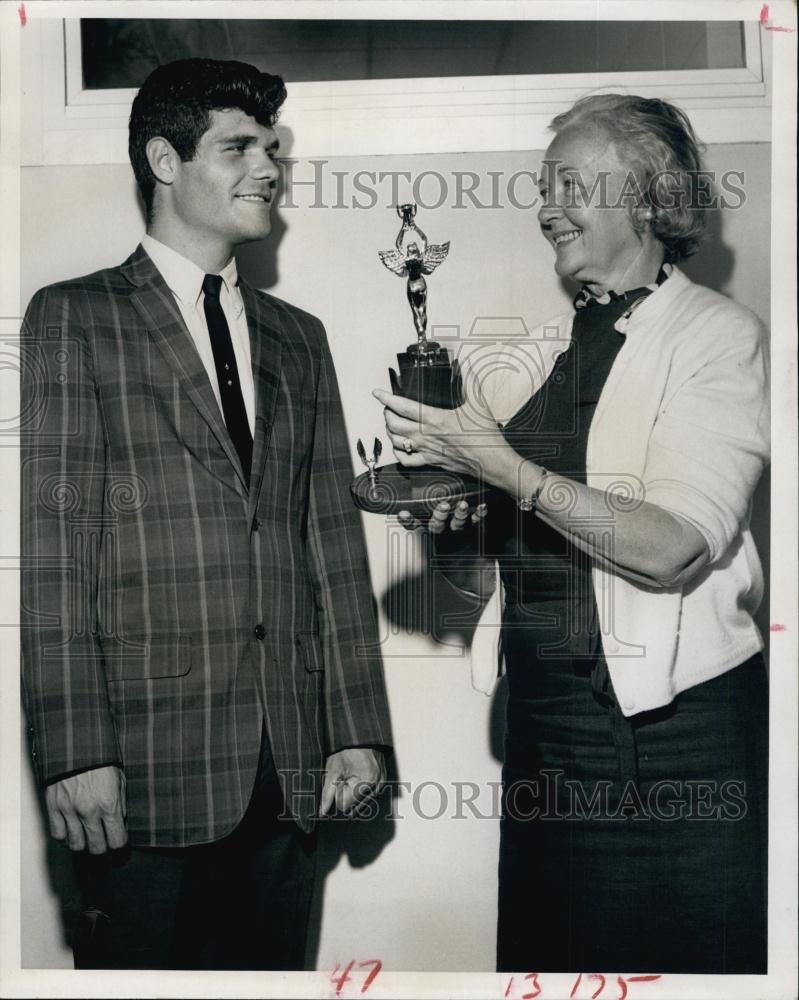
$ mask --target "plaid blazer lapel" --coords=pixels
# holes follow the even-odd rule
[[[202,418],[207,422],[232,464],[241,487],[246,491],[247,486],[240,463],[203,364],[172,295],[160,273],[144,250],[140,245],[132,256],[121,265],[122,273],[137,287],[129,299],[144,322],[150,335],[166,362],[179,378],[182,387],[194,404]]]
[[[249,328],[256,404],[255,431],[250,482],[250,507],[252,513],[256,509],[263,479],[265,462],[281,381],[282,355],[282,325],[268,300],[254,290],[240,277],[239,284]]]

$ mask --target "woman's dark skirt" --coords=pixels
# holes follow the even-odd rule
[[[542,634],[519,605],[506,609],[504,639],[509,689],[499,875],[498,971],[550,971],[684,973],[762,973],[766,972],[767,679],[761,654],[716,678],[681,693],[671,705],[626,719],[618,709],[603,656],[545,655],[537,646]]]

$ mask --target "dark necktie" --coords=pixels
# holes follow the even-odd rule
[[[232,441],[240,459],[245,479],[249,483],[251,466],[253,442],[245,407],[229,328],[219,299],[222,280],[220,275],[205,274],[202,286],[204,294],[204,308],[214,359],[225,422]]]

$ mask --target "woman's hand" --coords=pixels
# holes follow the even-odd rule
[[[477,526],[485,517],[487,512],[487,507],[485,503],[478,505],[472,512],[467,501],[460,501],[455,507],[453,512],[450,501],[442,500],[437,504],[432,513],[430,520],[425,525],[405,509],[398,513],[399,522],[409,531],[426,528],[429,533],[435,535],[440,535],[448,528],[453,532],[462,532],[467,525]]]
[[[701,533],[688,522],[644,501],[627,510],[612,506],[614,532],[598,531],[597,511],[601,511],[602,525],[609,505],[606,492],[557,474],[549,474],[543,490],[538,494],[534,514],[611,572],[618,572],[639,583],[660,588],[679,587],[697,573],[707,562],[707,546]],[[407,468],[431,464],[450,471],[468,473],[501,490],[517,501],[536,493],[544,470],[537,463],[524,460],[507,442],[498,427],[467,431],[469,417],[460,411],[435,408],[376,389],[372,394],[384,405],[386,424],[398,462]],[[443,540],[449,512],[442,510],[432,518],[428,530]],[[405,519],[407,528],[419,526]]]
[[[430,406],[380,390],[373,390],[373,395],[383,404],[386,426],[398,464],[410,468],[431,465],[453,472],[464,473],[491,481],[486,473],[496,456],[496,451],[506,452],[509,447],[498,427],[481,428],[473,431],[466,429],[473,418],[464,414],[466,407],[450,410]]]

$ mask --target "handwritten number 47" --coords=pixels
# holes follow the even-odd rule
[[[340,966],[337,964],[331,976],[331,981],[336,987],[336,996],[340,996],[346,984],[352,981],[353,977],[350,974],[356,966],[360,970],[371,966],[371,971],[366,975],[360,988],[360,993],[365,994],[381,970],[383,963],[379,960],[369,960],[357,963],[353,960],[348,963],[339,975]]]

